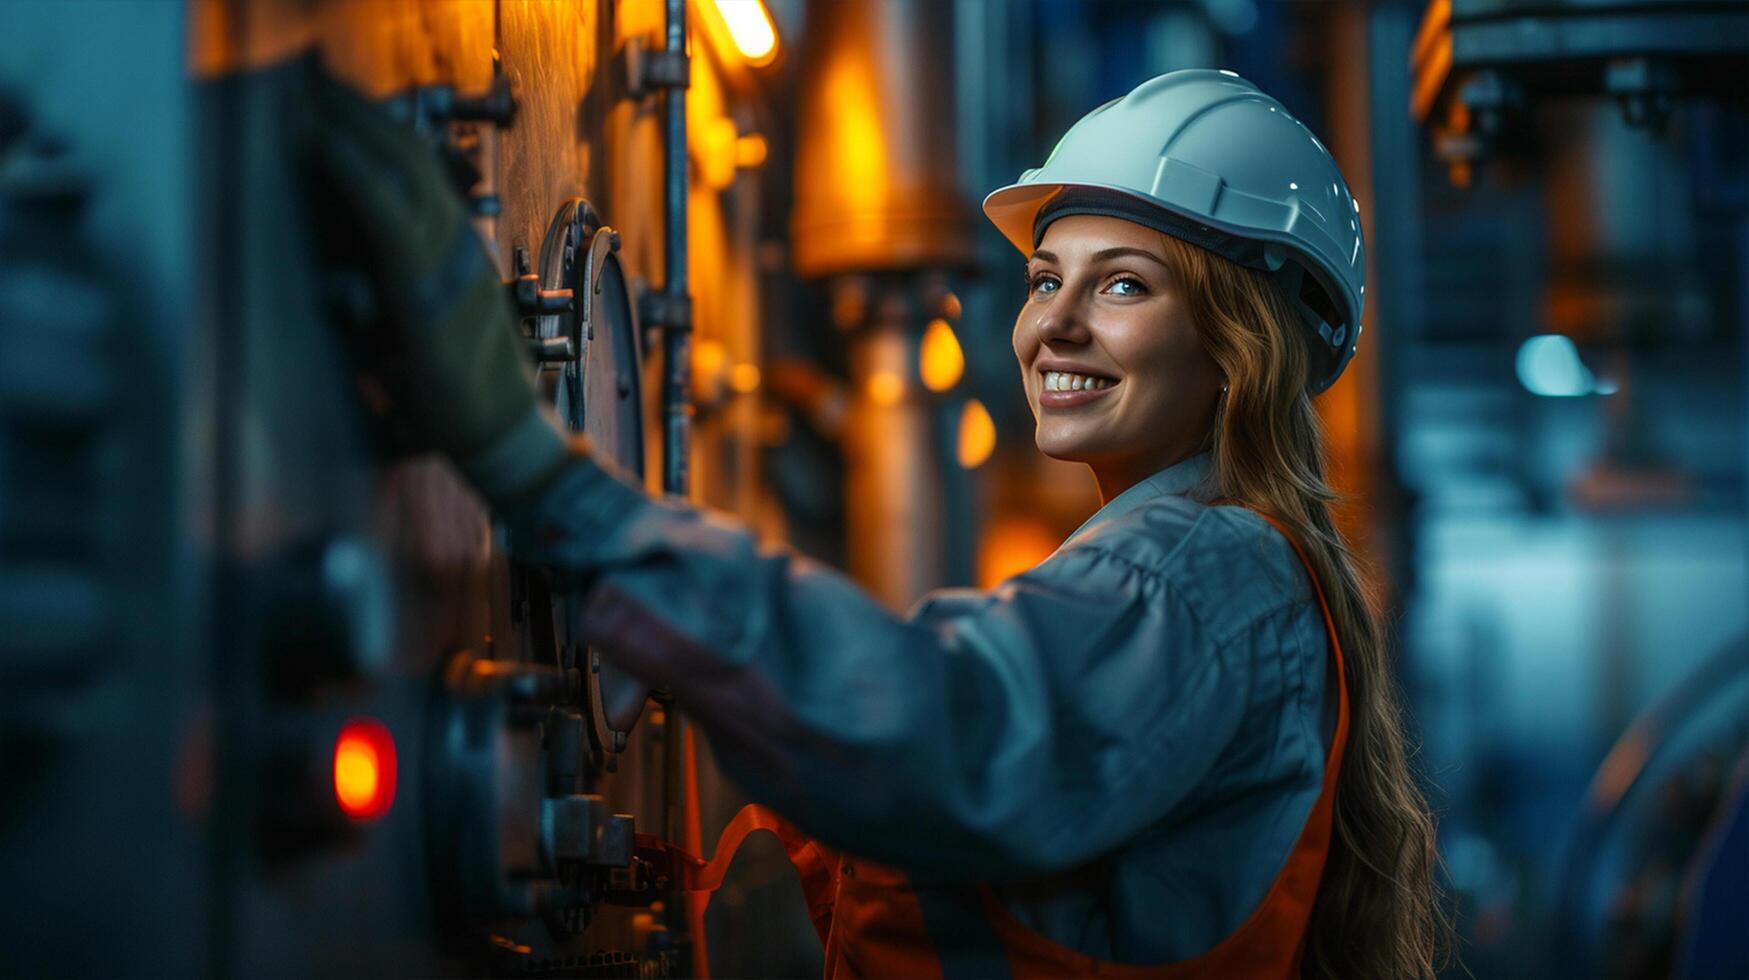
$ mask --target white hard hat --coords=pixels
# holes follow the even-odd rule
[[[1085,115],[1064,135],[1042,167],[1024,172],[1016,183],[994,191],[983,202],[984,213],[1020,252],[1030,256],[1050,219],[1073,213],[1108,214],[1145,224],[1277,277],[1305,320],[1312,360],[1307,387],[1314,394],[1333,384],[1354,353],[1360,332],[1366,259],[1357,204],[1326,147],[1278,102],[1232,72],[1197,69],[1165,73]]]

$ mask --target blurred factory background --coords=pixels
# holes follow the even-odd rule
[[[14,0],[0,9],[0,729],[0,974],[686,976],[708,960],[718,976],[810,975],[820,956],[780,849],[755,837],[707,913],[675,892],[673,845],[704,851],[741,801],[673,705],[592,663],[561,585],[513,562],[474,497],[442,462],[388,452],[360,402],[330,321],[335,285],[320,280],[285,131],[316,59],[423,130],[450,162],[513,291],[559,412],[658,489],[685,493],[851,573],[897,609],[938,585],[992,584],[1044,557],[1097,506],[1089,475],[1038,455],[1009,347],[1021,262],[976,212],[980,196],[1040,162],[1071,121],[1151,75],[1184,67],[1230,68],[1276,96],[1330,145],[1355,189],[1372,254],[1365,341],[1346,377],[1321,399],[1347,531],[1364,553],[1391,624],[1460,934],[1461,971],[1483,978],[1741,976],[1749,777],[1749,2],[1741,0],[589,0]]]

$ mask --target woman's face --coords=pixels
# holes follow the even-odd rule
[[[1036,421],[1036,442],[1041,451],[1054,458],[1089,463],[1106,499],[1160,469],[1194,453],[1206,437],[1222,381],[1217,366],[1203,348],[1173,277],[1159,233],[1122,219],[1091,215],[1068,215],[1052,222],[1027,266],[1027,296],[1014,327],[1013,344]]]

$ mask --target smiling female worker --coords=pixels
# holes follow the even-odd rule
[[[1013,344],[1043,453],[1090,465],[1104,505],[1045,562],[989,591],[936,593],[902,620],[840,575],[786,553],[760,550],[747,530],[679,502],[657,502],[561,434],[538,408],[498,279],[429,151],[360,103],[330,91],[316,132],[317,172],[363,233],[351,245],[390,307],[368,333],[378,376],[402,422],[448,453],[509,522],[520,555],[577,575],[592,640],[623,666],[672,692],[709,734],[723,767],[751,794],[847,858],[812,866],[808,880],[832,975],[1428,978],[1438,920],[1431,891],[1431,820],[1408,775],[1383,644],[1330,514],[1311,396],[1335,381],[1356,348],[1364,287],[1358,208],[1325,147],[1275,101],[1228,72],[1182,71],[1156,77],[1077,122],[1041,168],[987,197],[984,211],[1029,260]]]

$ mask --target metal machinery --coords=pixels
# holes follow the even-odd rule
[[[1559,451],[1554,438],[1526,437],[1522,484],[1547,488],[1522,507],[1528,516],[1577,515],[1624,567],[1626,529],[1681,506],[1728,526],[1741,492],[1718,493],[1719,473],[1743,472],[1728,452],[1688,453],[1669,435],[1672,419],[1731,418],[1742,406],[1741,367],[1718,352],[1742,349],[1743,110],[1749,107],[1749,4],[1738,0],[1438,0],[1427,5],[1407,59],[1410,108],[1456,188],[1433,191],[1476,230],[1521,202],[1522,227],[1488,232],[1524,271],[1505,277],[1497,294],[1428,328],[1452,347],[1556,342],[1585,355],[1598,375],[1573,394],[1597,395],[1598,449],[1564,486],[1546,478]],[[1536,951],[1514,940],[1544,926],[1528,913],[1515,925],[1512,909],[1529,909],[1534,897],[1512,898],[1482,839],[1504,839],[1495,825],[1468,837],[1474,878],[1494,897],[1478,900],[1470,964],[1484,970],[1610,977],[1733,976],[1742,969],[1743,944],[1715,927],[1735,906],[1707,883],[1743,878],[1716,842],[1742,821],[1745,686],[1749,673],[1741,635],[1705,661],[1666,624],[1651,650],[1636,650],[1617,611],[1643,598],[1606,592],[1598,637],[1581,662],[1600,679],[1596,708],[1609,739],[1632,721],[1593,779],[1554,868],[1545,869],[1553,904],[1546,940]],[[1463,240],[1450,231],[1426,244],[1430,269],[1447,262]],[[1521,391],[1499,372],[1519,408],[1543,393],[1520,366]],[[1458,537],[1462,517],[1428,520],[1427,536]],[[1642,711],[1644,693],[1676,682],[1676,689]],[[1386,172],[1378,186],[1413,187],[1413,177]],[[1472,379],[1469,397],[1486,398],[1490,383]]]
[[[1603,95],[1617,99],[1629,124],[1659,131],[1679,102],[1704,96],[1742,101],[1749,92],[1749,4],[1739,0],[1434,0],[1427,8],[1411,52],[1411,97],[1414,116],[1432,130],[1436,151],[1446,160],[1459,184],[1467,182],[1472,167],[1528,131],[1537,105],[1552,99]]]
[[[482,238],[496,255],[558,417],[633,474],[660,457],[660,490],[686,494],[688,460],[714,458],[690,446],[689,198],[715,209],[736,171],[703,190],[688,183],[688,87],[705,92],[719,131],[742,95],[690,41],[684,0],[437,4],[204,0],[188,4],[22,3],[0,13],[11,40],[0,62],[0,650],[0,870],[8,889],[0,921],[0,974],[684,976],[693,945],[672,851],[683,841],[682,724],[675,705],[612,669],[578,640],[577,606],[549,573],[510,560],[499,531],[446,463],[401,455],[367,413],[331,320],[355,295],[323,277],[288,131],[318,61],[427,136],[473,204]],[[718,221],[690,242],[711,290],[752,275],[727,257],[753,251],[752,228]],[[741,357],[757,357],[756,316],[725,303]],[[699,318],[722,345],[724,319]]]

